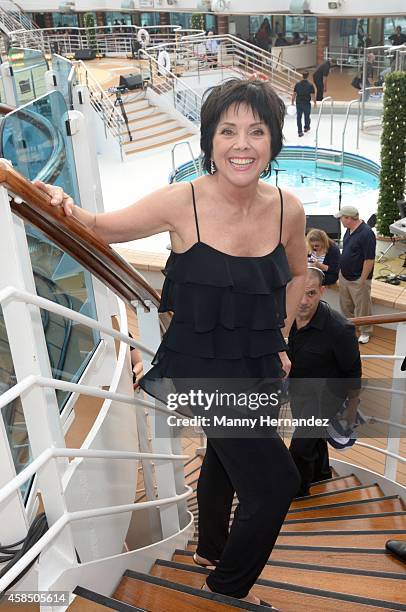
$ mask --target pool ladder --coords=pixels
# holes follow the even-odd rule
[[[315,140],[315,162],[316,168],[323,168],[343,173],[344,166],[345,138],[348,122],[349,115],[351,108],[354,104],[358,104],[357,125],[356,144],[356,148],[359,148],[360,107],[360,98],[354,99],[349,102],[347,107],[343,129],[341,137],[341,151],[327,149],[323,149],[318,146],[318,133],[323,106],[325,102],[330,101],[331,112],[330,125],[330,147],[332,147],[333,140],[334,102],[333,98],[329,96],[325,98],[321,101],[316,129]]]
[[[200,159],[196,160],[193,153],[190,143],[187,141],[182,141],[177,143],[173,146],[171,151],[172,167],[172,177],[174,178],[176,174],[177,169],[175,163],[175,151],[177,147],[184,145],[188,147],[193,165],[195,169],[196,175],[199,176],[202,174]]]
[[[319,109],[318,117],[315,135],[315,164],[316,168],[322,168],[342,172],[343,166],[343,159],[340,152],[322,148],[318,146],[318,141],[320,122],[323,109],[325,103],[330,101],[330,147],[332,147],[333,139],[334,108],[334,99],[330,96],[326,96],[321,102]]]

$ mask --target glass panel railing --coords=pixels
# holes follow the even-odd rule
[[[45,75],[48,70],[48,65],[41,51],[32,49],[10,48],[8,55],[8,60],[13,72],[13,85],[16,102],[16,107],[25,104],[46,93],[46,88]]]
[[[69,60],[57,54],[53,54],[51,61],[52,69],[56,77],[56,80],[59,91],[61,92],[64,98],[67,105],[69,105],[69,83],[68,79],[72,68],[72,62]],[[76,78],[75,79],[74,83],[76,82]]]
[[[60,92],[55,91],[39,98],[7,115],[1,125],[0,140],[3,157],[12,161],[13,166],[25,176],[31,180],[37,178],[60,186],[73,197],[76,203],[80,202],[72,144],[66,130],[66,121],[68,117],[68,110],[64,98]]]
[[[0,136],[1,156],[11,160],[16,169],[31,180],[37,177],[62,187],[80,205],[79,192],[72,146],[66,132],[67,107],[61,92],[52,92],[7,115],[2,122]],[[91,275],[81,266],[38,230],[26,223],[26,232],[37,294],[52,301],[97,319],[96,308]],[[73,322],[65,317],[42,311],[42,319],[53,378],[75,382],[79,379],[100,340],[99,333]],[[11,442],[17,439],[16,448],[28,443],[20,409],[7,406],[4,413],[7,418],[5,423]],[[15,383],[14,370],[4,329],[0,338],[0,353],[4,365],[0,364],[0,390],[4,391]],[[15,452],[16,470],[22,469],[30,459],[29,448]],[[56,392],[60,411],[70,395],[64,392]],[[18,412],[19,422],[16,430],[15,416]]]
[[[31,455],[24,415],[21,403],[20,396],[1,409],[0,416],[3,420],[9,443],[11,453],[17,474],[31,461]],[[16,384],[16,378],[5,325],[1,306],[0,309],[0,395]],[[29,488],[29,483],[25,483],[21,488],[21,492],[24,498]]]

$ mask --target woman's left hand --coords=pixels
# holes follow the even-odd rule
[[[285,374],[284,378],[288,377],[291,367],[291,362],[286,352],[284,352],[286,351],[278,353],[281,363],[283,371],[284,369]]]

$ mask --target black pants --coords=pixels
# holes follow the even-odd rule
[[[323,78],[321,79],[314,79],[314,84],[316,88],[316,101],[320,101],[323,99],[324,95],[324,87]]]
[[[332,474],[329,464],[329,458],[327,442],[324,438],[313,438],[297,437],[293,436],[290,446],[290,452],[301,477],[301,484],[297,496],[303,496],[309,494],[310,483],[331,478]]]
[[[197,489],[197,497],[199,509],[199,537],[197,554],[211,560],[221,560],[216,568],[207,578],[209,589],[222,594],[242,598],[246,596],[260,574],[268,559],[277,538],[292,499],[299,489],[299,476],[288,450],[279,437],[268,438],[242,438],[238,439],[218,438],[208,439],[206,454],[203,462]],[[229,526],[231,508],[234,492],[239,499],[230,531]]]
[[[309,131],[310,126],[311,102],[301,102],[297,101],[296,105],[297,113],[297,123],[298,133],[301,134],[303,133],[302,124],[302,117],[304,114],[304,129]]]

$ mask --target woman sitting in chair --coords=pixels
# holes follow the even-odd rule
[[[323,285],[331,285],[337,282],[339,272],[340,254],[339,248],[332,239],[331,240],[325,231],[318,229],[311,229],[306,236],[308,247],[308,263],[319,268],[324,274],[324,278]]]

